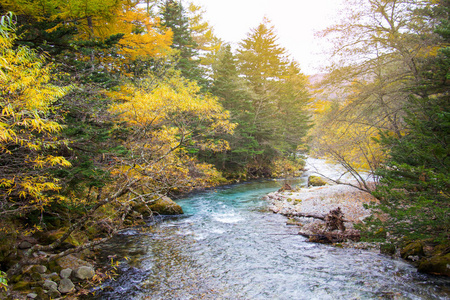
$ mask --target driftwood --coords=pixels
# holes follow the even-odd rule
[[[345,231],[344,220],[344,216],[339,206],[338,208],[330,211],[325,217],[326,227],[325,231],[328,231],[339,230],[343,232]]]
[[[319,219],[326,222],[326,219],[328,215],[321,215],[305,213],[298,212],[286,213],[281,213],[280,211],[280,214],[288,217],[305,217]],[[342,221],[345,222],[352,222],[346,219],[342,216]]]
[[[325,216],[321,216],[305,214],[297,213],[303,217],[311,217],[323,220],[326,224],[325,230],[322,232],[313,233],[311,234],[300,231],[299,234],[308,238],[310,242],[327,243],[337,243],[347,241],[347,240],[358,241],[360,240],[360,234],[358,230],[346,230],[344,223],[345,222],[344,215],[339,207],[333,210],[332,210]]]
[[[350,240],[352,241],[356,241],[356,242],[360,240],[360,235],[359,231],[355,230],[348,230],[344,232],[337,231],[333,232],[325,232],[318,234],[311,234],[303,232],[300,231],[299,234],[303,236],[308,238],[310,242],[323,243],[338,243]]]
[[[284,183],[283,187],[281,187],[278,191],[278,192],[282,192],[290,190],[292,190],[291,184],[290,186],[288,183]]]

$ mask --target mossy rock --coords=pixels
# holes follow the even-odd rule
[[[450,277],[450,253],[449,253],[445,255],[435,256],[427,259],[423,259],[419,264],[418,269],[419,272],[430,274],[441,275]]]
[[[89,263],[85,261],[78,258],[71,254],[68,255],[60,258],[57,261],[58,266],[62,268],[63,269],[69,268],[73,270],[74,269],[79,268],[77,267],[87,266],[92,268],[93,266]]]
[[[310,176],[309,175],[308,182],[308,186],[323,186],[327,184],[327,183],[323,178],[318,176],[312,176],[314,175]]]
[[[61,237],[66,233],[67,228],[61,228],[61,229],[50,231],[45,231],[36,232],[35,235],[41,242],[45,243],[50,244],[54,242]],[[69,247],[71,246],[74,247],[80,246],[82,244],[87,241],[87,239],[86,235],[78,232],[77,233],[73,233],[62,243]]]
[[[423,247],[424,247],[424,243],[420,241],[415,241],[408,244],[400,250],[400,254],[403,259],[408,259],[408,257],[413,256],[423,257],[424,256],[424,252]]]
[[[161,197],[149,206],[152,212],[162,215],[175,215],[182,214],[184,213],[180,205],[179,205],[169,198],[169,197],[165,196]]]

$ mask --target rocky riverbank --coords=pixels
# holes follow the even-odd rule
[[[436,245],[429,241],[412,241],[406,242],[401,245],[394,245],[387,241],[383,244],[375,243],[359,242],[360,232],[354,229],[354,225],[361,222],[371,215],[371,211],[365,208],[365,204],[375,204],[378,200],[370,194],[348,185],[340,184],[296,189],[286,188],[269,194],[265,197],[269,202],[269,208],[272,212],[288,216],[287,225],[298,226],[300,234],[309,238],[311,242],[333,243],[345,247],[379,250],[383,253],[400,257],[413,263],[421,272],[440,275],[450,276],[450,250],[448,245]]]
[[[339,184],[305,188],[295,190],[289,189],[268,194],[267,198],[269,202],[269,209],[275,213],[283,214],[289,217],[287,224],[299,226],[299,234],[307,236],[312,240],[316,241],[317,236],[329,235],[328,242],[338,241],[339,242],[351,242],[359,239],[359,232],[354,229],[354,224],[361,222],[371,214],[370,210],[365,208],[363,204],[371,204],[377,202],[377,199],[371,195],[356,188],[347,185]],[[340,220],[332,220],[337,217],[330,216],[330,212],[339,210],[342,225],[332,223]],[[373,246],[365,243],[366,247]]]
[[[74,234],[67,239],[57,249],[44,251],[34,251],[30,259],[31,263],[24,264],[17,273],[8,277],[6,281],[1,281],[7,273],[0,272],[0,299],[55,299],[69,297],[76,300],[80,295],[88,294],[93,286],[99,285],[102,281],[115,276],[115,262],[112,257],[109,265],[99,265],[96,261],[96,251],[101,245],[82,248],[76,252],[77,247],[84,241],[83,236]],[[162,196],[153,203],[148,205],[136,205],[132,211],[126,216],[124,223],[133,226],[145,226],[148,219],[155,215],[174,215],[183,214],[182,207],[166,196]],[[34,247],[45,244],[54,243],[63,233],[62,229],[52,231],[38,231],[28,236],[22,235],[9,251],[8,256],[9,260],[5,260],[11,268],[25,257],[26,253],[32,251]],[[107,241],[106,237],[100,241]],[[54,259],[57,254],[60,258]]]

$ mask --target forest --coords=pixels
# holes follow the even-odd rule
[[[214,29],[204,17],[204,9],[194,3],[171,0],[0,0],[0,289],[8,290],[26,266],[49,263],[71,253],[76,253],[102,243],[121,229],[138,225],[143,220],[134,213],[145,208],[151,216],[150,205],[165,196],[176,197],[193,191],[251,179],[297,176],[302,169],[304,154],[321,157],[340,164],[354,177],[358,188],[376,196],[380,201],[374,209],[386,217],[369,220],[364,230],[368,239],[383,239],[387,234],[413,240],[428,239],[447,245],[450,237],[450,103],[449,99],[450,59],[450,0],[350,0],[341,21],[319,33],[317,38],[329,40],[334,46],[326,70],[316,76],[306,76],[298,64],[278,42],[276,29],[267,18],[254,26],[235,49],[215,34]],[[19,250],[19,244],[29,237],[35,241],[27,251]],[[362,171],[372,175],[370,181],[361,176]]]

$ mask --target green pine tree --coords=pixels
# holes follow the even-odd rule
[[[195,80],[204,88],[207,86],[207,82],[199,65],[197,44],[192,37],[189,25],[189,21],[181,2],[173,0],[166,0],[163,4],[160,9],[161,25],[171,29],[173,33],[173,38],[171,47],[177,51],[177,56],[175,64],[175,68],[181,71],[182,76],[190,80]]]

